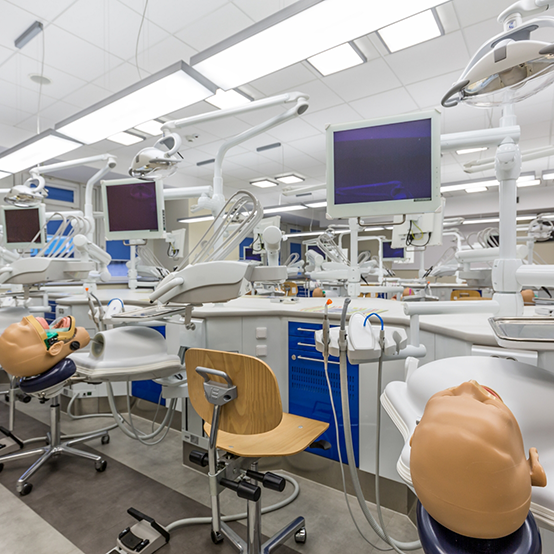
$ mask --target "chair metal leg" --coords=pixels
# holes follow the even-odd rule
[[[305,527],[305,520],[303,517],[299,517],[284,527],[272,537],[269,539],[262,545],[261,554],[269,554],[274,551],[277,547],[281,545],[289,538],[293,536],[301,529]]]
[[[74,438],[69,440],[66,440],[63,444],[67,446],[71,446],[82,443],[86,441],[98,438],[101,438],[105,436],[109,436],[108,431],[100,431],[86,436]]]
[[[261,550],[261,500],[255,501],[249,501],[247,503],[247,528],[248,554],[259,554]],[[251,463],[251,470],[257,472],[258,468],[258,463],[255,461]],[[255,479],[250,479],[250,482],[255,485],[256,483]]]
[[[222,522],[221,525],[221,531],[226,538],[233,544],[240,554],[249,554],[247,544],[234,530],[229,527],[226,523]]]
[[[103,458],[99,455],[97,455],[84,451],[78,450],[66,445],[67,444],[62,444],[59,448],[59,452],[70,454],[74,456],[80,457],[92,460],[96,462],[101,462]]]
[[[24,474],[18,479],[16,487],[17,491],[21,493],[25,484],[30,477],[49,459],[55,454],[55,449],[49,448],[37,461],[26,470]]]
[[[43,447],[27,451],[22,451],[2,456],[0,456],[0,463],[2,463],[24,458],[43,454],[49,450],[49,447]]]

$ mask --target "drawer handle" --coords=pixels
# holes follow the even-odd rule
[[[315,343],[306,343],[298,342],[297,345],[300,346],[316,347]]]
[[[301,328],[297,328],[297,331],[300,331],[311,332],[315,333],[318,329],[309,329]]]
[[[323,363],[323,360],[317,359],[301,356],[297,356],[297,359],[305,360],[307,361],[318,362]],[[328,363],[331,364],[340,365],[340,362],[333,361],[329,360]]]

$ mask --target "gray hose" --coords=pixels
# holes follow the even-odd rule
[[[352,437],[348,391],[347,365],[346,314],[350,299],[346,298],[341,318],[341,326],[339,338],[340,356],[340,379],[344,434],[348,461],[351,478],[359,505],[367,521],[378,536],[385,542],[391,545],[396,552],[403,554],[402,550],[416,550],[422,547],[420,541],[403,542],[390,538],[384,529],[381,511],[380,499],[377,495],[379,488],[379,465],[376,465],[375,481],[376,485],[376,504],[381,526],[377,522],[368,509],[363,493],[356,468],[355,458]],[[377,420],[376,457],[378,461],[380,453],[380,434],[379,430],[380,420],[380,389],[378,389],[377,407],[378,413]]]

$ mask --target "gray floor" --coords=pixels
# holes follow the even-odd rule
[[[33,497],[47,490],[49,479],[54,487],[54,479],[63,485],[65,478],[69,488],[74,491],[73,499],[85,503],[90,502],[90,514],[100,509],[103,514],[113,505],[108,502],[109,495],[90,495],[84,499],[78,492],[80,478],[84,484],[94,478],[94,487],[117,487],[108,483],[109,471],[115,476],[118,467],[128,468],[135,473],[158,483],[163,498],[158,502],[143,498],[150,509],[149,516],[158,517],[161,524],[193,515],[208,514],[209,498],[206,476],[181,464],[182,448],[179,432],[173,430],[160,445],[148,447],[126,437],[119,430],[111,431],[111,443],[103,446],[98,440],[90,442],[90,447],[104,454],[111,461],[105,474],[95,474],[94,469],[80,477],[81,468],[90,462],[70,459],[51,469],[45,469],[33,479],[35,488],[29,496],[21,498],[14,494],[18,468],[5,469],[0,478],[0,514],[3,532],[0,536],[0,552],[12,554],[44,553],[69,554],[97,554],[99,545],[81,544],[75,538],[73,543],[49,522],[50,517],[42,517],[32,509]],[[277,531],[286,523],[298,515],[306,516],[309,539],[305,545],[298,545],[289,540],[289,548],[305,554],[322,554],[340,551],[373,553],[379,551],[368,544],[359,536],[349,516],[343,494],[335,490],[295,476],[300,485],[301,495],[291,505],[263,517],[263,533],[270,535]],[[416,540],[417,533],[409,518],[384,509],[387,531],[398,540]],[[110,423],[110,419],[95,419],[72,421],[64,414],[62,418],[62,430],[67,433],[91,430]],[[48,423],[49,414],[48,407],[33,400],[29,405],[19,404],[17,408],[40,422]],[[178,531],[178,542],[161,549],[159,553],[187,552],[187,537],[192,538],[192,527]],[[244,512],[245,504],[232,493],[225,492],[222,501],[222,510],[227,514]],[[141,490],[123,490],[118,490],[119,506],[135,505],[140,510]],[[115,544],[116,528],[107,529],[91,516],[91,521],[81,521],[81,525],[99,525],[98,533],[108,545]],[[369,527],[362,519],[361,510],[351,497],[353,511],[361,527],[370,540],[383,547]],[[264,506],[281,500],[290,490],[288,486],[284,494],[264,491]],[[188,507],[197,505],[198,514],[189,514],[178,502],[182,494],[192,502]],[[120,507],[116,518],[131,523]],[[0,402],[0,417],[6,414],[7,408]],[[140,489],[141,478],[134,477],[132,482]],[[209,527],[202,532],[209,542]],[[373,505],[369,504],[371,512],[376,513]],[[13,475],[12,483],[6,480]],[[79,543],[81,550],[74,544]]]

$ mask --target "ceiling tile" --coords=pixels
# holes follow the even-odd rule
[[[413,111],[417,109],[417,105],[404,88],[400,88],[351,102],[350,106],[360,114],[364,118],[369,119]]]
[[[204,17],[186,26],[174,35],[199,52],[208,48],[252,25],[254,21],[232,3],[228,3]]]
[[[405,86],[411,96],[417,104],[419,108],[423,108],[439,106],[441,100],[454,83],[458,80],[461,72],[454,72]]]
[[[345,104],[344,104],[313,113],[307,112],[304,119],[314,127],[324,133],[327,124],[333,124],[359,120],[359,114],[348,105]]]
[[[301,92],[309,95],[309,108],[307,113],[311,113],[342,104],[343,100],[329,87],[322,80],[315,80],[303,84],[301,87]]]
[[[136,67],[130,63],[124,62],[94,80],[94,85],[104,88],[112,93],[118,92],[129,86],[133,85],[140,80],[138,71]],[[141,68],[141,77],[144,78],[151,73]]]
[[[36,128],[32,131],[21,129],[5,123],[0,123],[0,145],[4,148],[10,148],[28,139],[36,133]],[[0,119],[4,122],[3,113],[3,109],[0,105]]]
[[[83,109],[87,108],[100,101],[110,96],[110,92],[107,90],[91,83],[89,83],[64,97],[63,100],[68,103]]]
[[[29,89],[4,80],[0,80],[0,101],[3,105],[16,109],[20,109],[29,113],[34,113],[38,110],[39,87],[30,81],[28,82],[35,90]],[[47,87],[43,87],[41,98],[41,107],[45,108],[56,102],[57,100],[45,94]]]
[[[464,28],[462,32],[463,32],[469,52],[472,55],[487,41],[501,32],[502,32],[502,26],[498,24],[496,18],[492,18]]]
[[[399,80],[387,64],[383,59],[377,59],[341,72],[334,74],[324,78],[323,82],[338,94],[341,98],[347,102],[399,87],[401,84]]]
[[[71,5],[77,2],[77,0],[49,0],[46,2],[43,0],[4,0],[2,4],[13,4],[22,9],[28,12],[37,19],[37,18],[43,21],[52,22]],[[30,25],[34,20],[34,19],[28,24]],[[83,0],[86,2],[89,0]]]
[[[294,140],[289,142],[290,146],[302,152],[312,158],[321,161],[326,161],[326,141],[325,136],[322,132],[320,135],[299,140]]]
[[[279,141],[286,142],[296,139],[306,138],[320,133],[320,131],[298,117],[268,131],[268,135],[272,136],[279,140]]]
[[[510,0],[487,0],[484,2],[481,0],[453,0],[453,4],[461,26],[465,27],[490,18],[495,18],[511,4]]]
[[[124,60],[134,57],[137,37],[141,21],[140,15],[123,4],[117,1],[105,2],[84,1],[73,5],[62,14],[56,21],[56,26],[60,27],[70,33]],[[168,33],[149,21],[146,21],[143,26],[139,43],[139,52],[147,46],[152,46],[167,37]],[[130,40],[131,36],[135,40]]]
[[[317,78],[314,72],[301,63],[299,63],[256,80],[249,84],[267,96],[276,94],[285,91],[294,91],[297,87],[301,89],[302,84],[312,81]]]
[[[97,47],[55,25],[51,25],[45,31],[45,63],[86,81],[93,81],[101,75],[119,65],[121,60]]]
[[[391,68],[403,84],[408,84],[420,81],[458,70],[462,70],[465,66],[469,59],[469,55],[461,31],[452,33],[388,55],[386,59]]]
[[[181,41],[172,36],[169,36],[165,39],[138,55],[138,60],[141,73],[145,71],[149,73],[154,73],[177,62],[182,60],[188,63],[190,56],[197,52]],[[134,56],[127,61],[132,64],[136,63]],[[146,76],[143,73],[143,78]]]
[[[209,133],[214,136],[220,138],[226,138],[235,136],[242,132],[251,128],[251,126],[235,117],[225,117],[220,120],[209,122],[199,124],[195,126],[199,131],[200,133],[205,132]]]
[[[259,21],[288,6],[294,4],[296,0],[265,0],[261,2],[258,0],[233,0],[233,3],[254,21]]]

